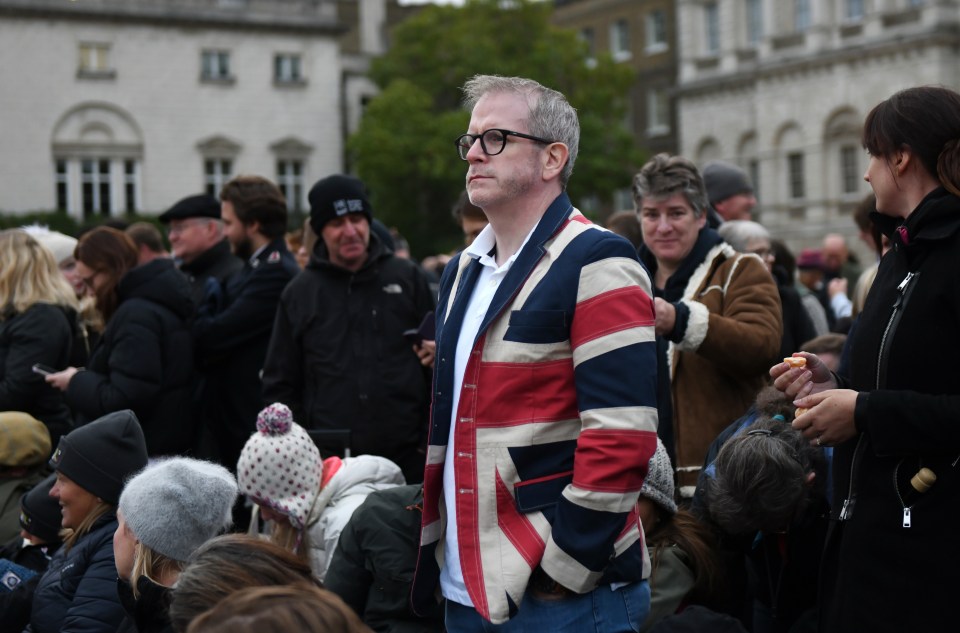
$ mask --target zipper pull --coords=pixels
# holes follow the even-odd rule
[[[898,292],[903,293],[906,287],[914,275],[914,272],[908,272],[904,279],[897,287]]]
[[[844,521],[848,519],[850,510],[851,510],[850,505],[850,499],[848,498],[844,500],[841,511],[839,515],[839,520]]]
[[[911,507],[903,507],[903,517],[902,528],[911,528]]]

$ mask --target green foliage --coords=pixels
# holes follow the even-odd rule
[[[374,61],[371,75],[382,91],[369,105],[357,133],[348,141],[358,174],[370,188],[376,215],[388,225],[396,226],[409,241],[415,254],[426,255],[461,243],[460,233],[450,215],[451,206],[463,188],[466,165],[457,157],[453,141],[467,129],[470,114],[460,107],[461,86],[475,73],[530,77],[565,94],[579,114],[581,126],[580,154],[568,189],[574,202],[585,195],[608,201],[616,189],[627,187],[643,159],[623,124],[627,106],[626,97],[634,77],[631,69],[603,56],[588,66],[586,46],[573,31],[556,27],[549,22],[552,3],[516,0],[504,9],[500,0],[469,0],[464,7],[430,5],[394,29],[390,52]]]
[[[45,226],[51,230],[75,237],[89,229],[105,223],[110,220],[130,225],[136,222],[148,222],[155,225],[163,234],[165,228],[159,221],[156,215],[125,214],[121,216],[108,218],[100,216],[81,222],[62,211],[38,211],[24,214],[4,213],[0,212],[0,230],[20,227],[33,224]]]

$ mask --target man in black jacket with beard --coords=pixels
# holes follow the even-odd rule
[[[282,291],[300,270],[284,239],[287,219],[286,200],[273,182],[258,176],[240,176],[227,183],[220,194],[222,219],[226,236],[235,255],[245,262],[241,271],[222,284],[208,278],[205,298],[201,304],[193,329],[197,358],[205,377],[203,397],[203,416],[216,447],[219,462],[233,471],[244,444],[254,430],[257,416],[263,405],[260,379],[275,313]]]
[[[180,270],[186,275],[191,286],[191,296],[198,306],[205,295],[206,281],[211,277],[222,283],[243,268],[243,262],[231,253],[230,245],[224,235],[220,212],[220,202],[211,195],[202,194],[185,197],[157,218],[166,225],[172,253],[178,263]]]
[[[416,328],[436,304],[425,275],[414,262],[396,257],[370,229],[372,210],[361,182],[353,177],[334,175],[317,182],[309,193],[312,226],[320,237],[307,267],[283,292],[264,368],[263,385],[267,401],[280,401],[290,407],[297,421],[310,430],[349,431],[349,448],[353,453],[381,455],[398,463],[409,483],[422,481],[426,426],[429,404],[429,369],[433,354],[404,338],[404,331]],[[343,443],[318,441],[324,456],[343,452]]]

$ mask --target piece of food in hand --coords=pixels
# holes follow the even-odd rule
[[[798,407],[795,411],[795,418],[805,413],[809,410],[808,408]]]
[[[806,358],[802,357],[788,357],[783,359],[785,363],[789,364],[792,368],[796,368],[805,367],[806,363]]]

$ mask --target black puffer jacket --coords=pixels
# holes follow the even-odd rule
[[[171,596],[171,589],[154,582],[142,575],[137,583],[140,598],[135,598],[130,583],[121,579],[117,579],[117,593],[127,615],[116,633],[172,633],[173,630],[169,614],[169,608]]]
[[[112,538],[117,526],[116,516],[109,512],[95,522],[90,532],[79,539],[69,551],[62,547],[50,562],[49,568],[40,579],[34,595],[30,624],[25,631],[33,633],[115,633],[125,615],[116,591],[116,570],[113,552]]]
[[[851,386],[859,392],[855,413],[858,436],[836,447],[834,455],[834,513],[838,521],[829,537],[821,575],[823,631],[956,631],[958,626],[953,606],[957,585],[949,576],[953,562],[960,560],[960,540],[955,536],[960,519],[960,367],[954,356],[960,343],[960,199],[941,188],[930,193],[899,228],[891,218],[874,214],[874,219],[892,239],[893,247],[883,258],[859,320],[851,350]],[[909,480],[923,466],[937,474],[937,481],[925,494],[912,496]],[[905,527],[904,505],[910,506],[910,527]]]
[[[77,316],[71,309],[44,303],[36,303],[21,313],[5,314],[0,324],[0,410],[26,412],[44,423],[51,432],[52,447],[56,447],[59,437],[71,429],[71,415],[61,392],[45,382],[44,377],[30,370],[34,364],[39,363],[57,370],[64,369],[70,362]]]
[[[158,259],[133,269],[122,278],[118,287],[120,302],[91,358],[86,370],[78,372],[71,381],[66,392],[67,403],[87,421],[118,410],[132,409],[140,420],[150,456],[181,454],[192,446],[194,438],[193,417],[189,415],[194,374],[191,334],[188,321],[193,311],[189,285],[170,259]]]
[[[319,241],[309,266],[285,288],[277,313],[263,374],[263,391],[267,402],[281,401],[291,408],[297,421],[307,429],[350,429],[352,453],[382,455],[400,465],[408,482],[423,480],[423,455],[417,450],[424,445],[429,403],[429,377],[402,332],[418,326],[426,313],[433,309],[435,302],[424,274],[412,261],[398,258],[371,233],[368,261],[355,273],[330,263],[323,240]],[[342,453],[342,446],[320,444],[327,453]]]

